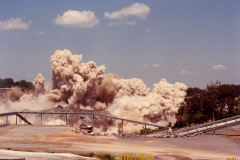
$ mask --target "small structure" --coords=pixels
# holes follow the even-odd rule
[[[85,132],[90,133],[93,131],[93,127],[89,125],[86,125],[85,123],[81,123],[83,124],[80,124],[79,129]]]
[[[85,117],[82,117],[81,115],[80,119],[79,123],[78,121],[79,126],[75,131],[75,132],[79,132],[77,133],[82,132],[84,134],[88,134],[92,132],[93,132],[93,126],[87,125],[85,125],[87,124],[83,122],[85,121],[83,121]]]

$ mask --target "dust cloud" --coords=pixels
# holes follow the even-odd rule
[[[44,83],[44,77],[39,73],[33,83],[35,88],[34,92],[29,94],[23,94],[16,88],[12,88],[10,96],[10,101],[4,104],[3,111],[12,110],[17,111],[25,109],[32,110],[40,110],[52,108],[59,105],[63,107],[68,107],[72,109],[76,108],[83,109],[90,108],[96,111],[107,111],[113,115],[134,120],[155,123],[165,125],[170,122],[174,123],[177,111],[184,99],[187,87],[185,84],[177,82],[174,84],[170,84],[164,78],[155,84],[153,89],[148,88],[141,79],[125,79],[113,74],[105,74],[105,65],[97,66],[95,62],[91,61],[86,63],[82,63],[82,55],[73,55],[70,51],[65,49],[66,50],[58,50],[51,56],[52,74],[52,84],[47,88]]]
[[[23,94],[22,90],[20,89],[22,88],[16,87],[12,87],[10,91],[9,96],[10,100],[14,102],[19,100],[20,98]]]

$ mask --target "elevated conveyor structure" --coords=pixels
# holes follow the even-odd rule
[[[16,123],[17,121],[17,117],[18,117],[28,124],[31,125],[33,125],[27,119],[22,116],[22,115],[27,114],[36,114],[40,115],[42,122],[42,116],[47,114],[54,115],[65,115],[65,123],[67,126],[68,122],[68,115],[85,115],[92,116],[93,127],[94,125],[94,120],[96,116],[105,117],[117,120],[121,120],[122,122],[122,133],[123,135],[123,131],[124,125],[123,126],[124,121],[134,123],[140,124],[145,126],[145,137],[146,135],[146,127],[148,126],[152,126],[163,129],[170,130],[170,128],[168,127],[163,126],[151,123],[142,122],[128,119],[123,118],[111,115],[95,113],[93,112],[10,112],[6,113],[0,113],[0,117],[6,117],[6,124],[4,125],[9,125],[7,124],[8,120],[8,116],[16,115]]]
[[[47,114],[56,114],[65,115],[66,119],[66,126],[68,119],[68,115],[78,114],[79,115],[85,115],[92,116],[93,127],[94,125],[94,117],[98,116],[111,118],[114,119],[121,120],[122,122],[122,135],[123,133],[123,122],[125,121],[133,123],[141,124],[145,126],[145,136],[146,134],[146,126],[153,126],[158,128],[165,129],[165,133],[164,131],[163,134],[159,135],[154,135],[155,138],[160,138],[169,137],[167,138],[174,137],[186,137],[195,135],[209,132],[218,130],[220,129],[238,125],[240,124],[240,115],[235,116],[219,120],[212,122],[206,123],[199,125],[187,128],[181,129],[177,131],[172,131],[171,128],[151,123],[136,121],[119,117],[91,112],[10,112],[6,113],[0,113],[0,117],[6,117],[6,124],[2,125],[3,126],[8,125],[8,116],[16,116],[16,126],[17,124],[17,118],[19,118],[29,125],[33,124],[28,120],[22,116],[25,114],[40,114],[40,116],[42,120],[42,115]]]
[[[168,138],[173,137],[183,137],[194,136],[200,134],[209,132],[218,130],[224,128],[230,127],[232,126],[239,125],[240,123],[240,115],[236,115],[238,116],[235,116],[219,120],[212,122],[206,123],[199,125],[198,125],[183,129],[178,130],[180,131],[170,132],[165,132],[165,134],[157,135],[153,137],[159,138],[168,137]]]
[[[9,112],[7,113],[0,113],[0,117],[6,117],[6,120],[4,125],[8,125],[8,116],[12,116],[16,115],[16,122],[15,122],[17,125],[17,117],[24,121],[26,123],[30,125],[32,125],[32,123],[31,123],[18,112]]]

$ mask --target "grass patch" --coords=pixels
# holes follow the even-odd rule
[[[112,154],[100,153],[96,154],[92,152],[85,154],[81,154],[81,156],[90,157],[97,157],[103,160],[115,160],[115,156],[111,155]]]

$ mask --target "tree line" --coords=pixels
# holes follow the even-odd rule
[[[215,83],[208,84],[206,89],[194,88],[188,88],[187,93],[185,100],[181,105],[176,116],[177,121],[173,127],[178,128],[192,125],[193,124],[200,124],[206,122],[213,121],[233,116],[240,114],[240,85],[228,84],[222,84],[218,81]]]
[[[15,81],[11,78],[7,78],[3,79],[0,78],[0,88],[7,88],[16,87],[25,88],[34,89],[34,87],[32,83],[30,82],[25,81],[27,80],[22,80],[14,82]]]

